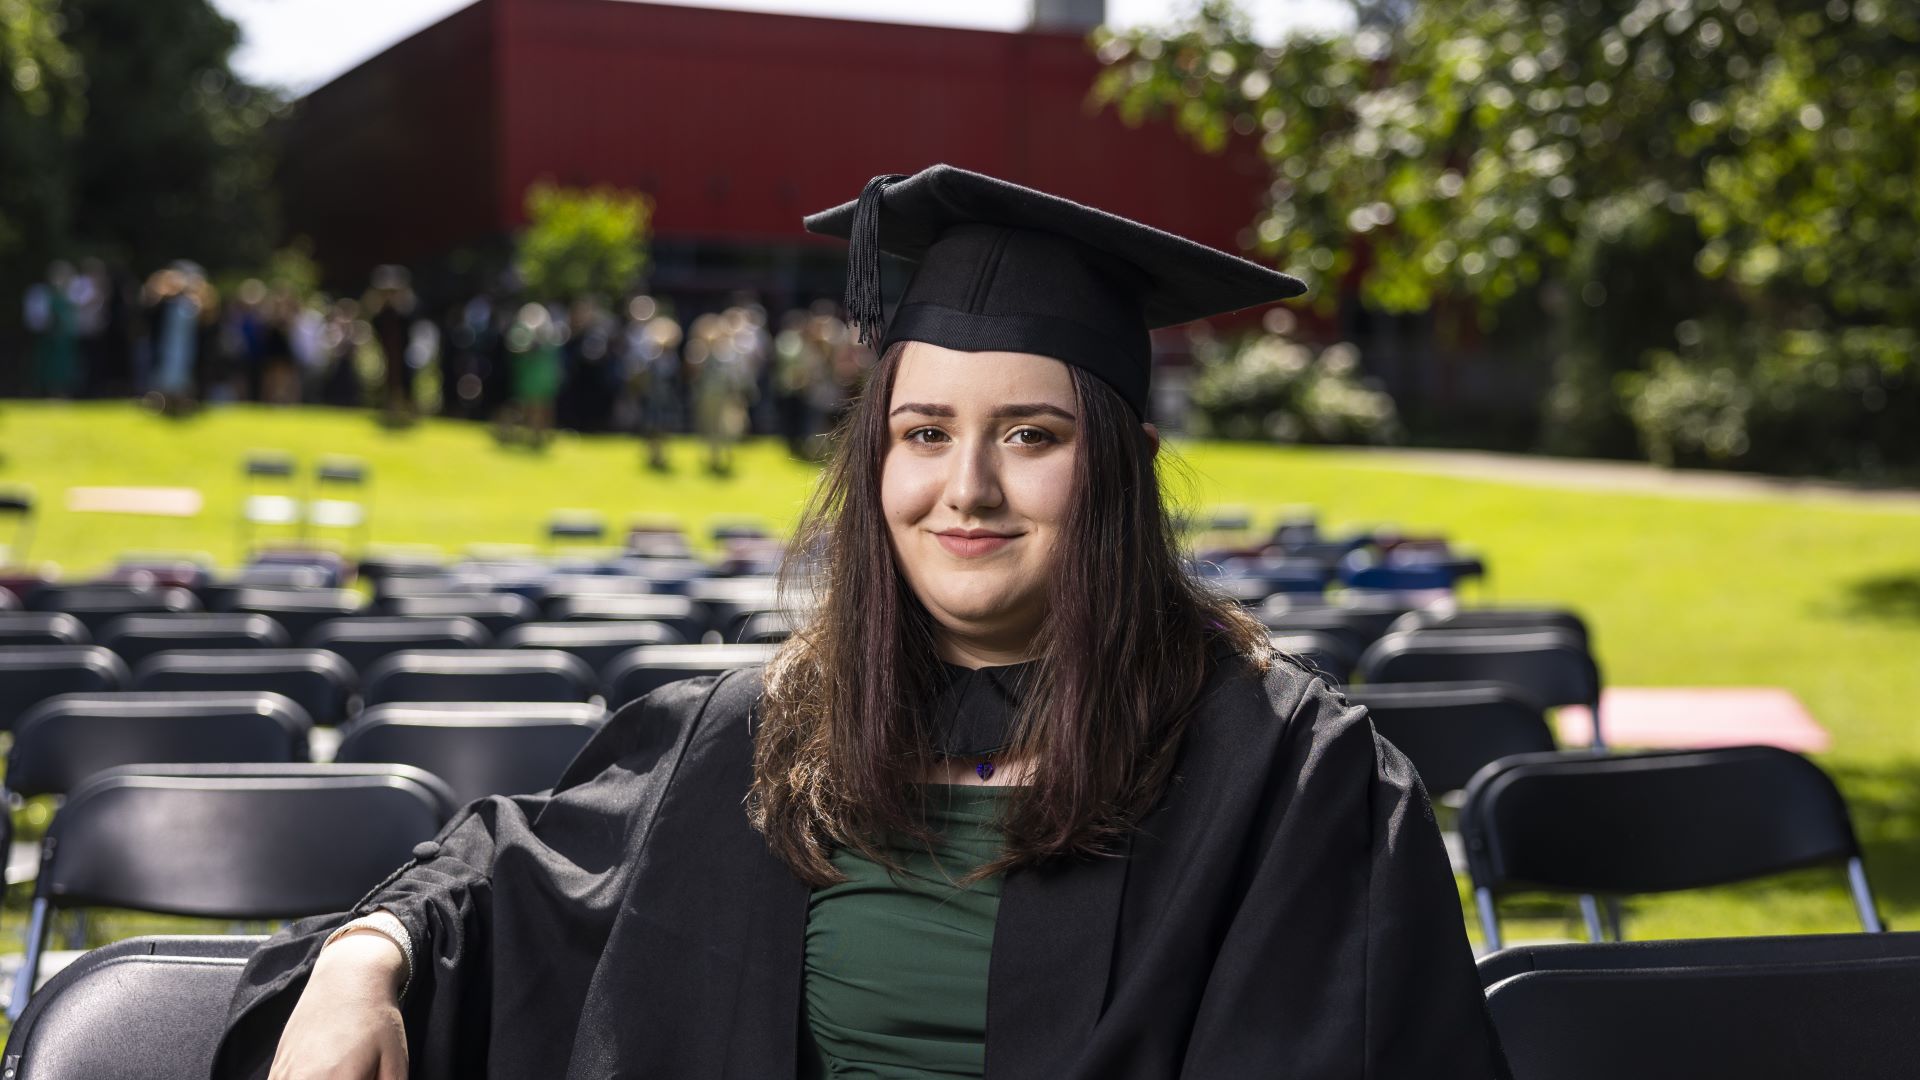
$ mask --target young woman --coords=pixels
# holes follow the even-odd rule
[[[616,715],[550,793],[477,802],[356,908],[357,920],[307,919],[270,941],[249,964],[216,1075],[259,1077],[493,1077],[854,1078],[1476,1077],[1504,1075],[1472,965],[1453,881],[1425,796],[1407,764],[1335,690],[1270,649],[1259,625],[1185,576],[1156,484],[1157,432],[1146,422],[1147,327],[1298,293],[1294,279],[1085,207],[957,169],[873,182],[857,203],[809,219],[809,227],[853,237],[851,307],[884,356],[849,422],[796,549],[818,553],[819,610],[767,668],[667,686]],[[880,336],[876,257],[884,248],[919,264],[884,338]]]

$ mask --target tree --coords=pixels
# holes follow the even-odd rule
[[[1257,138],[1275,174],[1269,204],[1256,225],[1260,254],[1314,279],[1321,304],[1332,304],[1351,273],[1361,302],[1391,312],[1423,311],[1450,297],[1467,299],[1489,323],[1545,312],[1559,377],[1552,431],[1593,429],[1565,449],[1592,449],[1621,427],[1632,397],[1659,385],[1614,377],[1664,363],[1729,368],[1746,380],[1762,355],[1787,368],[1807,355],[1802,335],[1891,332],[1920,320],[1920,139],[1920,8],[1878,0],[1458,0],[1426,3],[1360,22],[1354,32],[1260,47],[1231,3],[1211,0],[1175,29],[1096,36],[1104,71],[1094,93],[1134,122],[1165,115],[1205,148],[1235,137]],[[1912,379],[1892,348],[1860,347],[1841,383],[1859,382],[1861,408],[1885,408],[1890,380]],[[1651,448],[1648,425],[1660,410],[1634,409],[1640,437]],[[1760,447],[1751,438],[1723,463],[1749,462]]]
[[[59,253],[71,211],[65,145],[78,130],[84,114],[78,60],[60,38],[64,25],[56,0],[9,0],[0,3],[0,160],[6,163],[0,170],[0,292],[7,298],[0,325],[12,324],[18,317],[16,298],[24,285],[44,272],[47,261]]]
[[[278,94],[239,80],[228,61],[239,40],[238,28],[204,0],[66,0],[67,41],[85,71],[87,118],[73,150],[74,200],[85,211],[76,218],[74,243],[91,251],[118,256],[135,268],[149,268],[177,258],[192,258],[213,268],[261,265],[277,240],[267,128],[285,108]]]
[[[525,198],[529,222],[518,243],[516,265],[524,285],[534,297],[562,300],[593,297],[615,302],[638,283],[647,261],[646,246],[650,231],[652,200],[644,194],[604,188],[586,190],[570,189],[542,183],[530,187]]]

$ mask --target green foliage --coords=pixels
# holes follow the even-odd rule
[[[1838,332],[1794,331],[1778,335],[1710,334],[1691,326],[1683,332],[1700,343],[1685,352],[1656,351],[1648,372],[1623,375],[1633,421],[1650,458],[1662,464],[1748,467],[1772,471],[1920,477],[1920,441],[1913,438],[1912,419],[1920,414],[1920,335],[1909,329],[1853,328]]]
[[[1560,325],[1548,354],[1563,377],[1550,408],[1549,440],[1568,450],[1616,449],[1627,429],[1615,382],[1641,393],[1676,385],[1671,365],[1692,363],[1674,333],[1687,321],[1743,325],[1751,348],[1788,356],[1787,335],[1920,325],[1920,138],[1920,6],[1883,0],[1470,0],[1412,5],[1398,20],[1363,20],[1356,31],[1259,47],[1231,2],[1208,0],[1180,27],[1095,35],[1105,64],[1094,94],[1132,122],[1165,116],[1206,149],[1236,137],[1256,138],[1274,173],[1268,204],[1255,226],[1259,254],[1308,277],[1323,308],[1338,303],[1338,285],[1357,270],[1360,299],[1384,311],[1424,311],[1447,297],[1468,297],[1486,320],[1545,304]],[[1666,377],[1616,381],[1665,352]],[[1708,394],[1711,370],[1689,383]]]
[[[66,0],[67,40],[86,72],[87,118],[73,151],[75,217],[71,244],[79,250],[116,256],[141,272],[176,258],[193,258],[212,269],[263,264],[273,246],[276,226],[272,200],[272,158],[265,131],[285,107],[276,93],[249,85],[232,74],[228,58],[238,42],[238,29],[206,0]]]
[[[1192,402],[1198,415],[1198,435],[1312,444],[1387,443],[1397,439],[1399,426],[1392,397],[1364,382],[1358,375],[1358,351],[1349,344],[1337,344],[1320,351],[1278,335],[1260,333],[1233,345],[1203,344],[1197,351],[1202,371],[1192,386]]]
[[[637,284],[646,264],[653,201],[645,194],[602,188],[581,190],[536,183],[525,195],[529,224],[519,239],[516,264],[523,283],[532,295],[551,299],[594,297],[616,301]]]
[[[70,214],[64,145],[77,131],[84,114],[78,59],[60,38],[64,23],[56,0],[0,0],[0,164],[0,292],[11,298],[58,253],[61,227]],[[11,321],[18,313],[9,309],[0,319]]]

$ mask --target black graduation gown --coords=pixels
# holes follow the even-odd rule
[[[1215,675],[1182,747],[1177,780],[1120,856],[1010,874],[1004,885],[990,967],[986,1070],[988,1080],[1306,1077],[1485,1077],[1506,1075],[1469,952],[1454,881],[1425,795],[1405,758],[1375,734],[1365,712],[1286,660],[1257,677],[1233,662]],[[756,670],[675,683],[618,712],[549,793],[476,801],[354,910],[390,909],[416,941],[416,969],[404,1010],[415,1078],[793,1080],[796,1070],[808,888],[772,857],[742,811],[751,764],[750,710],[760,691]],[[214,1075],[264,1078],[282,1027],[324,937],[345,915],[301,920],[271,939],[247,965]]]

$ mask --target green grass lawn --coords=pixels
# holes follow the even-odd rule
[[[1611,685],[1770,685],[1790,688],[1835,738],[1822,763],[1840,779],[1868,849],[1869,869],[1893,926],[1920,927],[1920,728],[1911,705],[1920,699],[1920,511],[1789,496],[1705,500],[1612,492],[1572,491],[1440,477],[1397,467],[1390,456],[1330,450],[1188,442],[1177,447],[1191,506],[1247,506],[1263,529],[1285,507],[1312,506],[1330,527],[1392,523],[1411,531],[1442,533],[1480,549],[1492,572],[1487,599],[1567,604],[1589,620],[1605,678]],[[756,517],[784,527],[805,498],[814,471],[768,440],[743,448],[732,478],[715,480],[699,468],[701,449],[690,440],[673,445],[673,472],[645,470],[639,445],[627,437],[562,437],[544,452],[500,448],[480,425],[434,421],[396,432],[379,428],[365,412],[228,407],[182,421],[154,417],[122,404],[55,406],[20,403],[0,409],[0,484],[30,485],[44,507],[31,553],[76,574],[99,568],[125,549],[201,550],[228,564],[237,555],[241,457],[252,448],[355,455],[370,463],[372,528],[378,542],[433,543],[455,552],[469,542],[537,543],[548,514],[557,509],[598,509],[618,525],[637,513],[674,515],[696,530],[715,518]],[[1636,900],[1627,905],[1630,937],[1850,930],[1857,925],[1836,873],[1806,873],[1741,888]],[[116,518],[67,513],[63,489],[78,485],[183,485],[203,491],[206,509],[192,520]],[[1522,937],[1577,934],[1570,907],[1529,904],[1513,930]],[[22,919],[15,904],[5,920],[16,931]]]

